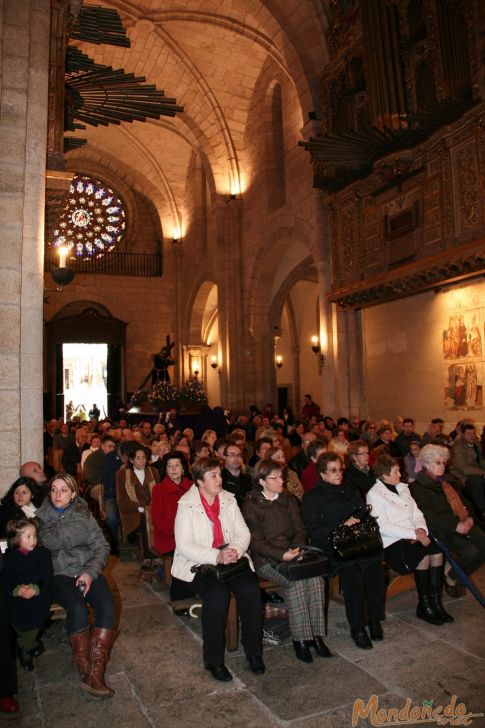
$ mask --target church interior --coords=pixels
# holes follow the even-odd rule
[[[414,418],[417,432],[424,432],[433,417],[442,419],[447,433],[464,417],[473,419],[481,436],[485,420],[485,4],[480,0],[49,0],[0,0],[0,217],[2,221],[0,295],[0,489],[16,480],[21,462],[43,460],[43,422],[66,414],[71,376],[81,355],[62,348],[72,344],[107,345],[100,365],[85,364],[94,379],[106,381],[106,412],[145,387],[153,357],[171,337],[171,382],[178,387],[195,378],[203,384],[210,406],[246,414],[251,404],[300,409],[308,391],[326,416],[381,420],[398,414]],[[215,726],[349,726],[353,699],[378,694],[383,706],[433,699],[440,704],[456,693],[476,713],[485,708],[479,680],[485,660],[483,615],[470,595],[452,605],[457,622],[438,637],[413,622],[410,595],[400,595],[389,609],[390,638],[380,656],[360,656],[342,643],[343,606],[331,604],[337,661],[310,676],[285,658],[278,678],[277,649],[272,649],[264,689],[233,660],[237,682],[215,691],[201,672],[181,687],[175,657],[178,643],[183,646],[183,672],[188,677],[200,648],[192,632],[169,613],[164,592],[136,582],[129,564],[113,569],[130,620],[113,668],[122,700],[96,710],[82,694],[61,714],[54,687],[68,668],[68,653],[54,629],[55,675],[22,676],[23,699],[34,726],[87,726],[114,719],[122,726],[193,726],[198,712]],[[149,659],[155,660],[156,627],[171,647],[164,691],[141,687]],[[145,612],[154,616],[143,655],[135,654]],[[288,701],[284,686],[294,685],[294,702]]]
[[[199,371],[211,405],[243,413],[252,404],[285,402],[298,412],[308,391],[326,415],[380,419],[398,414],[415,418],[417,431],[424,431],[431,416],[444,418],[448,431],[467,413],[482,425],[484,366],[484,201],[485,129],[483,120],[485,19],[481,3],[421,0],[348,2],[247,0],[243,2],[105,2],[100,16],[78,0],[53,1],[3,3],[2,30],[2,346],[2,473],[10,481],[20,462],[40,456],[42,418],[63,415],[63,375],[59,349],[65,342],[109,343],[108,397],[126,399],[140,387],[167,334],[175,343],[171,376],[177,386]],[[83,179],[120,210],[95,217],[79,200]],[[75,278],[66,286],[53,283],[51,269],[62,266]]]

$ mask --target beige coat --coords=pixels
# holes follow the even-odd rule
[[[212,547],[213,537],[212,523],[208,517],[203,507],[197,486],[193,484],[189,491],[179,500],[177,513],[175,521],[175,540],[176,544],[172,568],[172,576],[187,582],[193,581],[195,575],[191,571],[192,566],[202,564],[216,564],[219,551]],[[220,502],[220,519],[225,541],[230,547],[236,549],[239,557],[245,555],[251,539],[250,533],[233,494],[223,490],[219,496]],[[248,556],[252,568],[252,563]]]

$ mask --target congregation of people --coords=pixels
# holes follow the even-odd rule
[[[90,420],[83,420],[71,410],[72,420],[48,420],[44,433],[44,462],[24,462],[17,478],[4,495],[0,507],[0,540],[6,545],[0,558],[0,712],[18,711],[13,653],[22,669],[31,671],[45,650],[42,637],[53,601],[65,609],[68,637],[85,693],[102,699],[114,693],[105,681],[105,670],[118,635],[113,594],[103,573],[111,556],[119,556],[121,544],[134,544],[139,550],[138,576],[161,570],[163,564],[171,564],[170,595],[176,616],[188,618],[188,609],[175,606],[185,600],[202,598],[203,665],[216,680],[227,682],[233,678],[225,663],[225,627],[231,594],[236,598],[248,668],[257,675],[264,674],[262,600],[285,603],[296,658],[305,663],[333,656],[325,641],[325,579],[337,577],[353,642],[359,649],[369,649],[382,640],[387,571],[414,576],[417,596],[416,617],[435,627],[455,621],[442,603],[443,592],[456,599],[465,593],[458,574],[443,553],[449,549],[461,571],[469,576],[485,562],[485,435],[470,418],[459,421],[453,431],[445,434],[443,419],[433,418],[423,435],[417,434],[412,417],[362,421],[359,416],[334,418],[323,415],[309,393],[298,416],[288,407],[278,415],[269,404],[240,415],[215,408],[207,418],[187,428],[174,407],[154,421],[129,422],[122,408],[101,421],[95,404],[89,411]],[[382,543],[380,550],[339,561],[331,543],[336,527],[355,527],[369,510],[378,523]],[[291,580],[280,565],[301,560],[307,543],[327,557],[327,573]],[[275,587],[265,592],[260,583],[264,581]]]

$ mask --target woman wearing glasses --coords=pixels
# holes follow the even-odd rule
[[[473,507],[462,494],[457,492],[446,479],[445,474],[446,463],[449,458],[449,450],[443,446],[429,444],[422,448],[418,456],[423,469],[417,473],[412,488],[412,494],[423,514],[431,533],[455,553],[457,562],[468,575],[474,572],[481,564],[485,563],[485,535],[480,527],[475,524],[471,515]],[[445,588],[449,595],[456,598],[463,594],[456,582],[455,574],[451,571],[446,575]]]
[[[247,496],[242,507],[244,517],[251,533],[251,552],[258,575],[282,586],[285,592],[285,600],[288,608],[290,630],[296,655],[299,660],[309,663],[313,661],[310,649],[311,646],[319,657],[332,657],[323,640],[324,628],[324,582],[321,576],[302,580],[290,581],[277,570],[280,563],[297,558],[299,551],[298,544],[306,544],[307,535],[301,518],[299,504],[295,497],[284,490],[284,469],[283,465],[271,459],[257,461],[253,471],[253,481],[254,487]]]
[[[382,553],[374,556],[339,562],[331,559],[331,576],[338,575],[345,603],[346,614],[351,630],[351,635],[356,645],[362,649],[371,649],[373,645],[371,640],[378,641],[383,639],[383,631],[380,623],[384,598],[384,571],[381,563]],[[304,523],[313,545],[322,548],[332,555],[327,537],[334,528],[343,522],[350,526],[359,521],[353,514],[363,503],[362,496],[355,487],[343,484],[343,467],[340,457],[334,453],[324,453],[318,458],[317,467],[319,478],[316,488],[303,496],[302,506]],[[366,612],[367,610],[370,638],[366,630]]]

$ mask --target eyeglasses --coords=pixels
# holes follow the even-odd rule
[[[239,452],[228,452],[227,455],[229,457],[241,457],[241,453]]]

